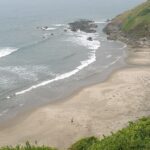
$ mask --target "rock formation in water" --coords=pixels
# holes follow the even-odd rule
[[[96,32],[96,28],[98,27],[95,23],[94,21],[86,20],[81,19],[81,20],[76,21],[71,23],[69,23],[69,29],[71,29],[71,31],[76,32],[79,30],[87,33],[95,33]]]

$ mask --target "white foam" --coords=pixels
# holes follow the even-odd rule
[[[39,87],[44,86],[53,82],[67,78],[68,78],[77,73],[84,68],[87,67],[87,66],[95,61],[96,61],[96,56],[94,55],[92,56],[88,59],[89,60],[83,61],[82,60],[81,65],[76,68],[76,69],[66,73],[60,75],[53,79],[45,81],[36,85],[34,85],[29,88],[19,92],[15,93],[15,95],[20,95],[30,91]]]
[[[118,40],[116,41],[114,42],[116,42],[122,45],[124,45],[120,48],[118,49],[123,49],[127,47],[127,44],[122,42]]]
[[[24,106],[24,104],[19,104],[20,107]]]
[[[102,41],[107,41],[107,38],[105,37],[100,37],[98,38]]]
[[[106,24],[108,22],[104,21],[95,21],[96,24]]]
[[[96,36],[96,34],[89,34],[81,32],[78,32],[76,35],[74,40],[80,45],[87,47],[89,49],[91,49],[91,53],[90,51],[89,56],[87,60],[81,61],[81,64],[73,70],[69,72],[59,75],[53,79],[44,81],[38,84],[32,86],[26,89],[15,93],[15,95],[20,95],[28,92],[32,90],[46,85],[52,83],[56,81],[65,79],[70,77],[74,75],[89,65],[95,62],[96,60],[96,52],[97,50],[100,46],[100,42],[97,40],[95,40]],[[86,39],[90,36],[92,36],[93,40],[94,41],[90,41]]]
[[[94,52],[93,55],[92,53],[90,57],[89,55],[89,59],[81,62],[81,65],[76,68],[76,69],[66,73],[60,75],[53,79],[42,82],[38,84],[34,85],[29,88],[19,92],[15,93],[15,95],[19,95],[23,94],[32,90],[46,85],[56,81],[68,78],[74,75],[84,68],[88,66],[90,64],[96,61],[96,56]]]
[[[77,44],[81,46],[83,46],[89,49],[94,50],[99,48],[100,46],[100,41],[96,40],[96,39],[98,35],[99,34],[93,33],[86,33],[79,30],[77,30],[79,31],[75,33],[71,32],[69,33],[74,36],[72,36],[72,37],[67,40],[68,41],[70,41]],[[92,37],[93,40],[91,41],[88,40],[89,37]]]
[[[114,61],[107,65],[102,68],[105,68],[106,69],[115,64],[121,59],[121,56],[120,56],[116,57],[116,59]]]
[[[56,28],[47,28],[43,30],[49,31],[56,30]]]
[[[7,109],[5,110],[0,113],[0,117],[6,114],[9,110],[10,109]]]
[[[123,49],[127,47],[127,44],[124,44],[124,46],[118,49]]]
[[[54,24],[54,26],[59,27],[65,26],[65,24]]]
[[[111,58],[113,56],[111,55],[107,55],[106,58]]]
[[[0,58],[7,56],[14,52],[18,50],[17,48],[7,47],[3,48],[0,48]]]

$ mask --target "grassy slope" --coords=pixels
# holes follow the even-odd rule
[[[113,21],[118,22],[116,23],[120,23],[120,29],[124,32],[131,35],[141,37],[150,37],[150,0],[148,0],[148,1],[142,4],[134,9],[133,9],[122,14],[116,17]]]
[[[91,137],[83,139],[82,139],[71,146],[68,150],[150,150],[150,117],[146,117],[148,118],[143,118],[133,123],[134,122],[130,122],[128,127],[125,128],[121,130],[114,134],[113,132],[111,136],[105,137],[105,136],[101,139],[99,139],[95,137]],[[4,147],[0,148],[0,150],[57,150],[54,148],[52,148],[44,146],[30,145],[28,141],[25,146],[8,147]]]
[[[0,150],[58,150],[55,148],[53,148],[46,146],[43,145],[43,146],[32,145],[28,142],[27,141],[25,145],[17,145],[16,147],[8,146],[0,148]]]
[[[79,141],[73,145],[71,147],[69,150],[150,150],[150,117],[148,118],[144,118],[134,123],[130,122],[128,127],[121,130],[114,134],[112,132],[112,135],[104,138],[100,140],[94,137],[83,139]]]

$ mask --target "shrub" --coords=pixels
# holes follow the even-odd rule
[[[77,142],[70,147],[69,150],[86,150],[94,144],[98,142],[99,140],[95,137],[91,137],[83,139],[82,139]]]
[[[0,148],[0,150],[57,150],[57,149],[49,147],[43,145],[43,146],[32,145],[28,142],[27,141],[25,145],[18,145],[15,147],[9,146]]]
[[[134,122],[129,122],[129,123],[128,127],[124,128],[116,133],[111,133],[113,134],[109,136],[105,136],[101,139],[99,139],[95,137],[91,137],[83,139],[80,140],[71,146],[68,150],[150,150],[150,117],[146,117]],[[15,147],[9,146],[0,148],[0,150],[57,150],[57,149],[45,146],[32,145],[28,142],[26,142],[26,145],[19,145]]]
[[[134,123],[132,122],[130,122],[128,127],[121,130],[116,133],[111,135],[112,136],[104,137],[103,139],[99,140],[93,137],[91,138],[81,139],[83,140],[79,141],[73,145],[72,146],[69,150],[150,150],[150,117],[146,118],[143,118]],[[92,140],[93,139],[95,140]]]

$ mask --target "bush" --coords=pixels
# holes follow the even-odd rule
[[[144,10],[139,13],[140,16],[144,16],[145,15],[150,14],[150,8],[148,8]]]
[[[43,145],[43,146],[32,145],[28,142],[25,142],[27,143],[23,146],[24,145],[18,145],[15,147],[9,146],[0,148],[0,150],[56,150],[58,149],[48,147]]]
[[[116,133],[111,135],[112,136],[104,137],[103,139],[99,140],[93,137],[91,138],[81,139],[83,140],[79,141],[73,145],[72,146],[69,150],[150,150],[150,117],[148,118],[143,118],[134,123],[132,122],[130,122],[128,127],[121,130]]]
[[[96,137],[90,137],[88,138],[82,139],[77,142],[70,147],[69,150],[86,150],[90,148],[88,147],[90,147],[99,141]]]
[[[129,123],[128,127],[124,128],[116,133],[112,133],[112,135],[110,136],[105,137],[105,136],[101,139],[99,139],[95,137],[91,137],[83,139],[80,140],[71,146],[68,150],[150,150],[150,117],[146,117],[148,118],[143,118],[135,122],[129,122]],[[15,147],[13,147],[9,146],[0,148],[0,150],[57,150],[57,149],[44,146],[32,145],[28,142],[27,141],[25,146],[23,146],[19,145]]]

